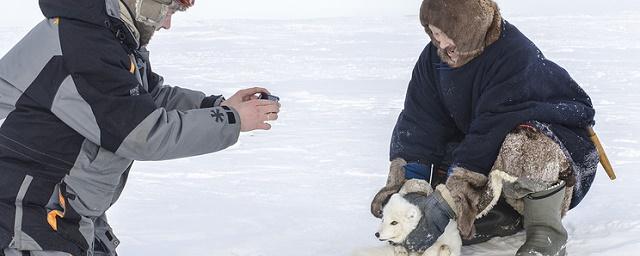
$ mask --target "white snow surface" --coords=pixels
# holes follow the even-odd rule
[[[369,214],[369,204],[374,193],[384,184],[388,170],[388,146],[392,129],[403,106],[404,96],[414,63],[428,40],[415,16],[376,18],[341,18],[298,20],[210,20],[186,22],[170,31],[158,33],[151,46],[154,69],[171,84],[229,96],[238,89],[257,85],[269,88],[272,93],[281,97],[282,111],[272,130],[244,133],[237,144],[224,151],[208,155],[164,162],[137,162],[131,172],[127,187],[120,200],[109,212],[110,221],[122,243],[119,248],[119,255],[169,255],[264,256],[347,255],[356,248],[383,245],[373,237],[379,222]],[[640,12],[619,14],[546,16],[505,16],[539,46],[548,58],[564,66],[591,96],[597,111],[597,130],[617,171],[619,179],[611,183],[601,169],[586,199],[563,220],[571,236],[568,247],[569,255],[636,255],[640,249],[640,201],[638,197],[640,175],[634,167],[640,163]],[[513,255],[524,238],[524,234],[463,248],[463,255]],[[0,30],[0,54],[5,54],[29,28],[4,26]]]

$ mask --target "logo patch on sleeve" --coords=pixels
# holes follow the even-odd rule
[[[140,95],[140,86],[136,86],[135,88],[131,89],[130,88],[129,94],[130,92],[130,96],[136,96]]]
[[[224,120],[224,115],[225,114],[221,113],[219,109],[214,109],[216,110],[211,110],[211,117],[215,118],[215,121],[218,122],[223,122]]]

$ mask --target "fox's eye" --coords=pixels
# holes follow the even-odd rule
[[[396,225],[399,223],[397,221],[393,221],[389,224],[392,225]]]

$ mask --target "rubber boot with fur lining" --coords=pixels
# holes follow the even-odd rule
[[[547,190],[531,194],[524,198],[524,225],[526,232],[526,240],[523,246],[517,251],[516,256],[566,256],[566,245],[568,237],[567,230],[563,227],[561,219],[561,208],[564,200],[565,192],[565,182],[561,183]]]

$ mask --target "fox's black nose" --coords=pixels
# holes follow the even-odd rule
[[[379,238],[380,237],[380,233],[378,232],[375,233],[376,238]]]

